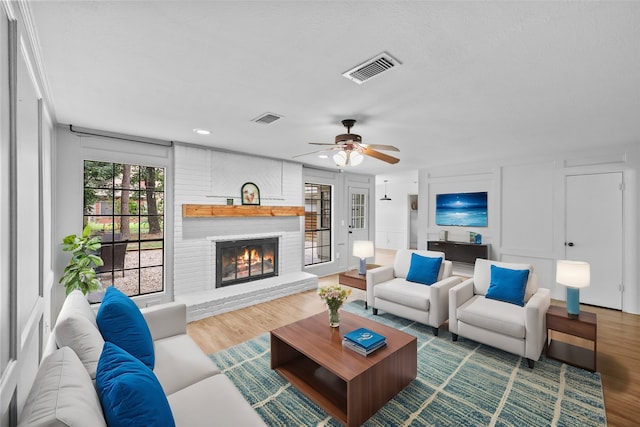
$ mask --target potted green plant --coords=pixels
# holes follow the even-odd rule
[[[101,283],[96,273],[95,268],[103,265],[103,261],[100,256],[96,255],[97,251],[101,248],[101,241],[99,236],[91,236],[91,229],[88,224],[83,230],[82,234],[79,238],[76,234],[69,235],[63,238],[63,251],[68,252],[72,252],[72,257],[61,278],[58,282],[65,286],[67,295],[76,289],[81,290],[85,295],[92,291],[96,291],[101,289]]]

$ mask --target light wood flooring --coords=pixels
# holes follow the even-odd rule
[[[597,353],[597,366],[602,378],[608,425],[612,427],[623,427],[640,425],[640,316],[602,308],[587,306],[581,306],[582,310],[596,313],[598,318]],[[276,328],[326,310],[316,291],[312,290],[197,321],[189,323],[187,327],[188,334],[195,340],[205,353],[209,354],[240,343]],[[393,263],[394,251],[377,249],[375,263],[384,265]],[[318,279],[321,285],[338,283],[337,274]],[[364,292],[354,288],[350,300],[364,299]],[[574,343],[580,345],[585,344],[576,339]],[[553,304],[563,305],[563,302],[553,301]]]

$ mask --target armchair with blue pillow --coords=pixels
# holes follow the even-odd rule
[[[473,277],[452,288],[449,292],[449,329],[455,342],[460,336],[510,352],[526,358],[530,368],[534,368],[534,362],[539,359],[546,340],[546,313],[550,304],[550,289],[538,288],[537,279],[530,264],[510,263],[476,259]]]
[[[444,259],[444,253],[434,251],[402,249],[397,251],[393,265],[384,266],[373,269],[367,271],[366,281],[367,285],[367,302],[373,309],[374,316],[380,310],[428,325],[432,327],[434,335],[438,335],[439,328],[448,318],[448,307],[449,289],[461,282],[461,278],[452,275],[452,262]]]

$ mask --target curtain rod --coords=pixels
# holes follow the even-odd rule
[[[140,142],[150,144],[166,146],[170,147],[173,145],[173,141],[167,141],[158,139],[135,136],[113,132],[97,130],[93,129],[85,128],[69,125],[70,132],[93,136],[103,137],[124,140],[135,142]]]

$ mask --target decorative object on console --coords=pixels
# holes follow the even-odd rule
[[[371,257],[375,255],[374,243],[371,241],[357,240],[353,242],[353,256],[360,258],[359,271],[359,275],[366,275],[366,258]]]
[[[578,318],[580,310],[579,305],[579,296],[580,288],[587,287],[590,285],[590,267],[589,263],[583,261],[561,260],[557,260],[556,273],[556,282],[561,285],[566,286],[566,307],[569,318]]]
[[[385,192],[384,197],[379,200],[384,201],[391,201],[392,199],[387,196],[387,184],[388,180],[384,180]]]
[[[436,194],[436,225],[443,226],[488,227],[488,213],[487,192],[475,192],[471,193],[462,193]]]
[[[241,190],[241,195],[242,205],[260,205],[260,193],[257,185],[251,182],[246,182],[248,183],[243,184]]]
[[[319,290],[319,294],[322,300],[323,300],[327,303],[329,314],[329,323],[330,327],[339,327],[339,310],[348,297],[351,293],[351,289],[346,289],[338,285],[331,285],[327,287],[321,287]]]

